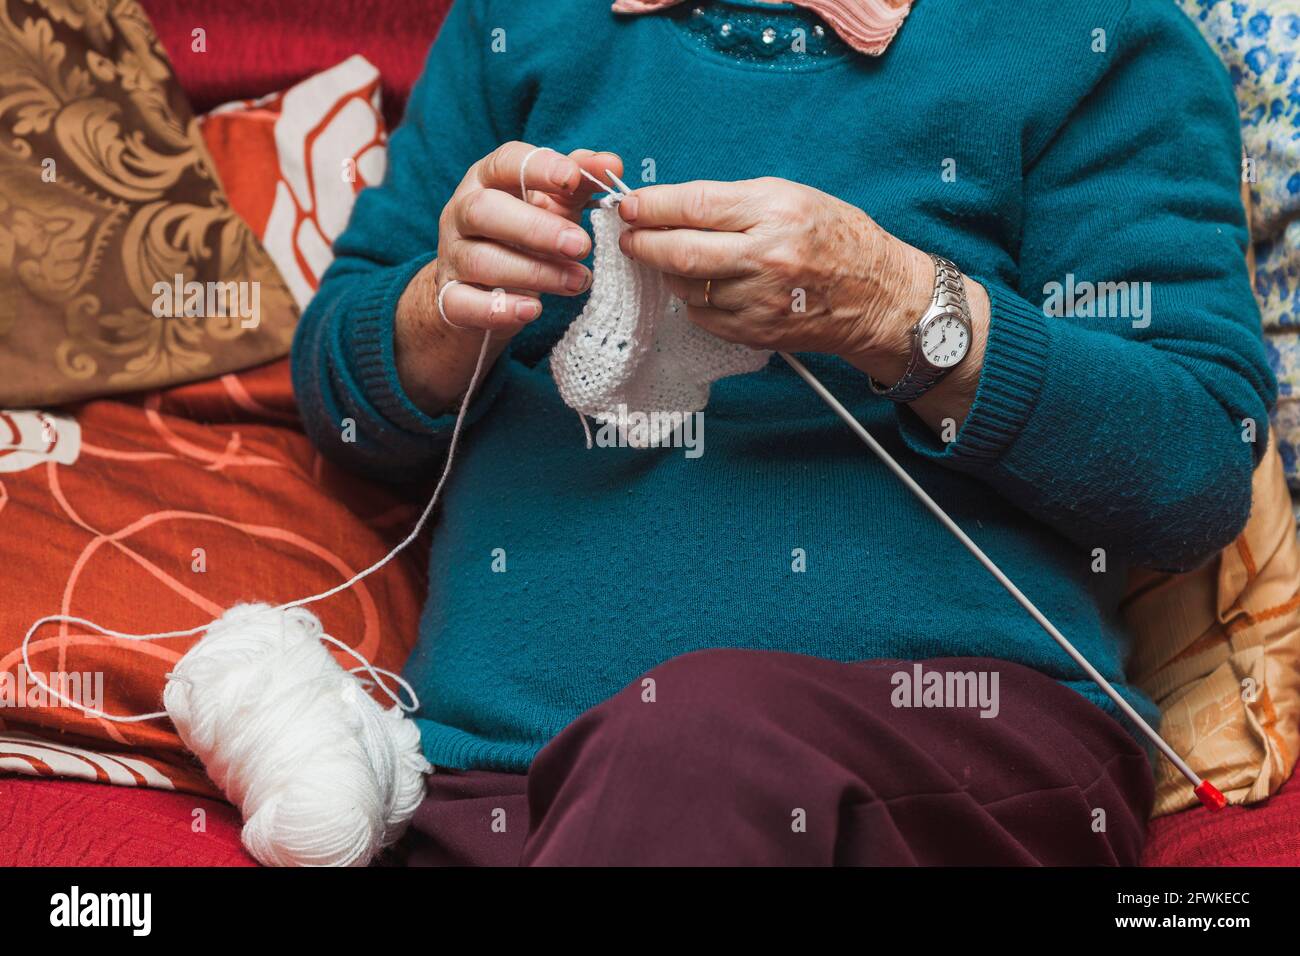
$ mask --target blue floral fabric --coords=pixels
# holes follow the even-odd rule
[[[1245,156],[1243,173],[1251,184],[1253,203],[1252,227],[1257,263],[1256,294],[1261,307],[1269,358],[1280,385],[1274,427],[1290,488],[1300,492],[1300,0],[1177,0],[1230,70],[1240,105]]]

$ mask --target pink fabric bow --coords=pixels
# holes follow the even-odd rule
[[[809,9],[825,20],[848,45],[864,54],[878,56],[885,51],[911,9],[913,0],[790,0],[795,4]],[[682,2],[684,0],[616,0],[611,7],[615,13],[638,14],[655,12]],[[782,0],[763,0],[774,3]]]

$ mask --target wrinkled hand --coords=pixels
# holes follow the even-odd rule
[[[585,291],[591,283],[590,271],[578,262],[590,252],[590,238],[579,224],[584,206],[596,187],[580,175],[579,167],[603,180],[606,168],[621,174],[622,162],[613,154],[578,150],[566,156],[549,150],[533,153],[533,145],[511,141],[472,165],[440,215],[437,266],[437,288],[454,278],[462,283],[447,289],[443,305],[449,322],[466,329],[514,331],[541,314],[540,293],[574,296]],[[519,196],[521,167],[530,193],[528,202]]]
[[[666,273],[673,292],[687,302],[689,319],[719,337],[756,348],[830,353],[843,356],[906,351],[906,329],[926,308],[933,288],[933,267],[927,255],[886,233],[862,210],[808,186],[774,177],[735,182],[698,181],[640,188],[620,204],[622,218],[634,227],[623,234],[620,245],[627,256]]]
[[[400,297],[395,317],[394,356],[400,380],[411,401],[433,416],[459,401],[470,380],[486,330],[493,330],[490,358],[493,362],[511,336],[541,314],[540,294],[577,295],[590,286],[591,272],[579,262],[590,251],[591,239],[579,224],[583,209],[596,187],[580,174],[580,168],[606,181],[605,169],[622,172],[622,162],[613,154],[578,149],[566,157],[549,150],[534,153],[531,144],[511,141],[472,165],[440,214],[437,257],[418,272]],[[529,191],[528,202],[520,197],[521,168]],[[437,301],[441,291],[447,322],[438,314]]]

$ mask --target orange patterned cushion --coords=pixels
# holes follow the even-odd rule
[[[0,413],[0,434],[11,449],[0,456],[0,565],[6,569],[6,600],[0,603],[0,769],[211,792],[167,721],[117,725],[68,708],[32,707],[11,692],[21,685],[20,638],[37,616],[61,611],[130,633],[186,628],[208,621],[241,600],[281,602],[332,587],[382,556],[408,531],[417,511],[414,503],[337,470],[322,459],[306,437],[286,422],[291,398],[286,362],[277,363],[250,376],[231,376],[131,403],[98,400],[82,407],[73,419],[34,412]],[[32,669],[41,674],[102,674],[102,710],[129,715],[159,710],[164,676],[194,639],[131,643],[107,638],[72,625],[46,625],[32,643]],[[424,589],[422,562],[415,554],[315,608],[327,630],[382,667],[400,669],[414,640]],[[202,425],[196,418],[229,422]],[[88,689],[81,702],[96,702]]]
[[[1300,750],[1300,553],[1290,499],[1275,442],[1273,437],[1254,475],[1252,512],[1247,526],[1232,545],[1201,569],[1182,575],[1138,573],[1122,609],[1126,625],[1136,637],[1128,674],[1162,707],[1161,733],[1198,773],[1209,778],[1234,803],[1255,803],[1275,792],[1290,776]],[[1179,773],[1163,760],[1157,766],[1157,795],[1153,815],[1158,816],[1193,806],[1196,802]]]

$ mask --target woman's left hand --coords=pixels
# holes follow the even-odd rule
[[[687,302],[689,319],[724,339],[761,349],[818,352],[857,357],[906,355],[910,345],[906,331],[930,303],[935,273],[929,256],[888,234],[860,209],[810,187],[775,177],[735,182],[699,181],[643,187],[621,202],[620,214],[632,227],[620,239],[624,254],[667,274],[672,291]]]

